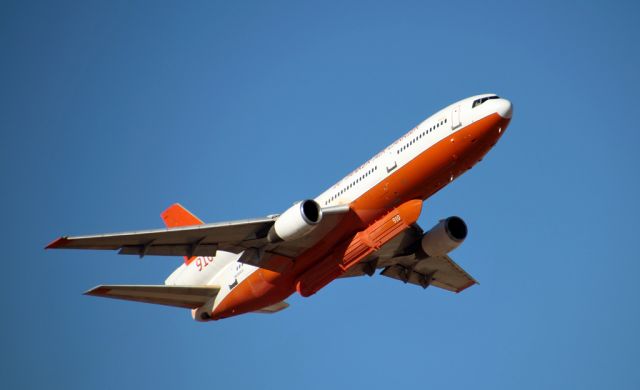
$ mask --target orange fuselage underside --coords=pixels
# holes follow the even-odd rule
[[[338,247],[401,204],[416,199],[425,200],[479,162],[499,139],[510,120],[503,118],[496,113],[488,116],[453,133],[435,144],[395,171],[351,203],[349,213],[325,238],[292,261],[288,258],[271,256],[269,269],[261,268],[254,272],[233,289],[216,308],[212,314],[214,320],[254,311],[281,301],[295,292],[299,280],[311,267],[323,260]]]

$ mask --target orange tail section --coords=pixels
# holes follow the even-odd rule
[[[168,228],[187,226],[198,225],[203,224],[203,221],[198,218],[186,209],[179,203],[175,203],[160,214],[162,218]]]
[[[179,203],[175,203],[169,207],[163,212],[161,213],[161,217],[168,228],[187,226],[198,225],[204,224],[204,222],[190,212]],[[185,263],[189,264],[195,257],[188,258],[190,257],[184,256]]]

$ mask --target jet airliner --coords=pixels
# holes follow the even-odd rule
[[[160,285],[100,285],[84,293],[89,295],[173,306],[191,309],[193,318],[198,321],[211,321],[251,312],[273,313],[289,307],[284,300],[296,292],[304,297],[311,296],[338,278],[372,275],[380,268],[380,275],[425,288],[432,286],[458,293],[475,284],[475,280],[449,257],[449,253],[460,245],[467,237],[467,226],[460,217],[454,216],[442,219],[426,233],[417,223],[424,201],[478,163],[501,137],[512,118],[512,102],[493,94],[484,94],[463,99],[435,113],[317,197],[296,202],[281,214],[252,219],[217,223],[205,223],[177,203],[160,214],[167,228],[130,232],[81,236],[62,236],[45,248],[67,249],[118,250],[119,254],[143,256],[184,256],[184,262]]]

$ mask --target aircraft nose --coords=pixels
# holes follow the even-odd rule
[[[497,107],[497,113],[502,117],[506,119],[508,119],[512,117],[512,103],[508,100],[503,98],[499,98],[495,103]]]

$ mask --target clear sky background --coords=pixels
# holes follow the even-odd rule
[[[3,262],[0,383],[6,388],[112,389],[116,388],[307,389],[347,388],[496,389],[640,389],[640,261],[638,254],[640,131],[637,120],[640,59],[640,10],[636,2],[393,1],[389,2],[195,2],[115,1],[41,2],[0,2],[0,102]],[[290,308],[276,315],[248,315],[207,324],[193,322],[186,310],[81,296],[82,292],[100,283],[159,284],[182,260],[177,258],[119,256],[112,252],[44,251],[43,246],[60,235],[108,232],[163,226],[158,213],[177,200],[208,222],[255,217],[283,211],[294,201],[314,197],[437,110],[461,98],[492,91],[513,101],[515,115],[505,136],[479,165],[426,202],[420,222],[427,229],[443,216],[460,215],[469,223],[469,239],[451,255],[482,283],[458,295],[433,288],[425,290],[379,276],[337,281],[310,298],[290,297]]]

